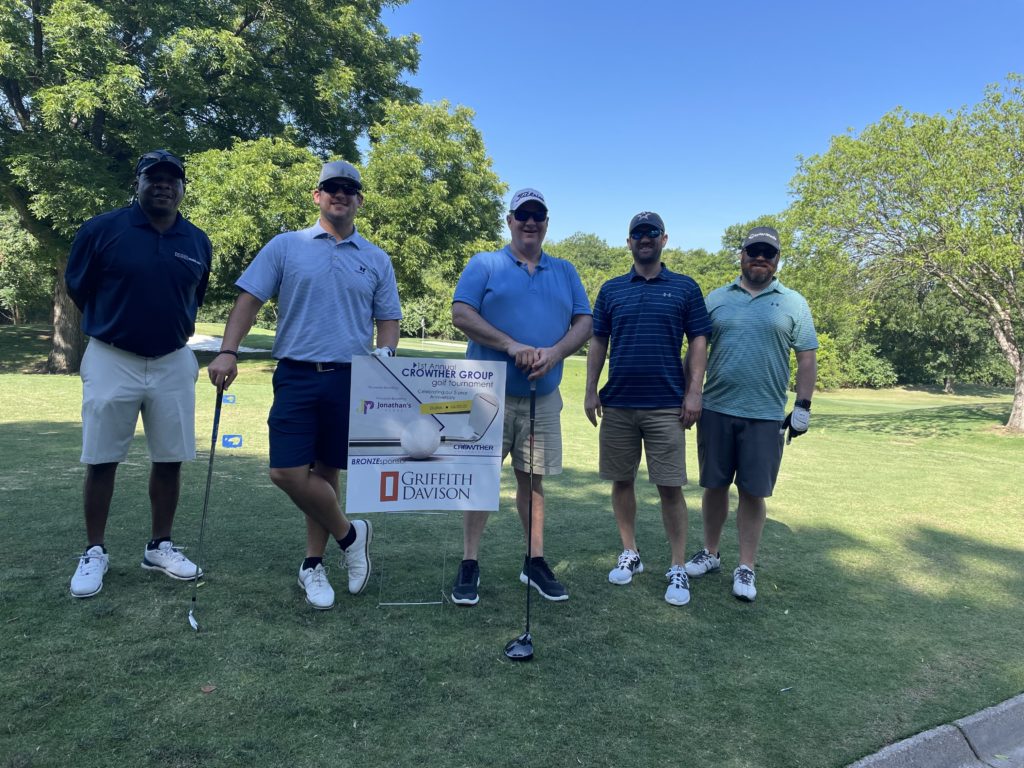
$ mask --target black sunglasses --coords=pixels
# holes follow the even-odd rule
[[[659,238],[663,233],[661,229],[655,228],[651,228],[647,229],[637,229],[630,233],[630,237],[634,240],[638,241],[646,237],[653,239]]]
[[[334,195],[340,192],[349,196],[357,194],[361,192],[361,188],[349,182],[339,182],[328,180],[319,185],[319,190],[325,192],[330,195]]]
[[[516,221],[525,222],[531,219],[537,223],[541,223],[547,220],[548,216],[547,211],[541,210],[535,210],[531,211],[523,210],[516,210],[512,214]]]
[[[774,259],[778,254],[777,250],[768,246],[764,246],[758,247],[754,246],[752,247],[748,247],[745,251],[747,258],[757,260],[755,259],[761,258],[768,260]]]

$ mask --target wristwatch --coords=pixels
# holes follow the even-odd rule
[[[810,411],[811,407],[811,399],[801,399],[795,401],[795,407],[803,408]]]

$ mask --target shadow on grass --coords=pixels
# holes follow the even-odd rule
[[[847,431],[862,432],[919,438],[945,436],[954,436],[974,431],[983,426],[996,427],[1004,425],[1009,418],[1011,406],[1008,402],[989,405],[954,405],[931,408],[919,408],[891,413],[847,416],[843,415],[820,415],[815,417],[815,426]]]
[[[606,484],[592,471],[573,469],[546,481],[546,555],[572,596],[565,604],[532,599],[532,626],[538,655],[531,665],[513,665],[500,654],[504,643],[522,630],[525,595],[517,577],[525,545],[511,495],[514,484],[506,463],[500,512],[491,516],[481,547],[481,603],[475,607],[377,608],[375,580],[362,596],[348,595],[333,543],[327,556],[338,599],[334,611],[312,612],[303,601],[294,579],[306,540],[300,514],[267,477],[266,456],[217,451],[203,559],[208,571],[198,595],[203,632],[193,635],[186,622],[191,586],[138,568],[149,525],[144,441],[137,440],[119,473],[106,540],[112,563],[102,594],[74,601],[66,590],[82,540],[79,431],[74,425],[37,422],[3,425],[2,541],[13,556],[0,560],[0,700],[7,702],[0,747],[9,765],[154,766],[195,764],[285,766],[335,761],[340,742],[365,765],[611,765],[637,761],[652,765],[707,764],[729,767],[841,766],[896,739],[1001,700],[1024,686],[1018,659],[1024,621],[1021,551],[911,520],[894,535],[891,549],[870,544],[854,520],[819,526],[788,513],[789,526],[769,518],[758,564],[758,600],[741,604],[728,593],[737,540],[732,515],[722,542],[723,570],[694,581],[692,604],[678,609],[663,602],[668,551],[653,486],[638,482],[638,533],[647,570],[626,587],[608,585],[607,576],[620,547]],[[462,542],[457,520],[421,533],[401,565],[415,582],[437,584],[437,549],[449,546],[448,581],[458,564]],[[175,539],[196,552],[208,454],[204,450],[185,471]],[[700,542],[699,489],[688,485],[691,551]],[[384,537],[374,542],[385,568],[395,567],[395,551]],[[989,586],[989,570],[1005,576]]]
[[[0,325],[0,373],[43,373],[52,341],[52,330],[49,326],[38,324],[31,325],[11,326]]]

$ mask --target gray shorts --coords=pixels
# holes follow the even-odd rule
[[[640,462],[642,448],[645,455],[650,482],[664,487],[681,487],[687,483],[685,460],[685,431],[679,417],[680,408],[656,409],[604,408],[600,426],[600,447],[599,470],[602,479],[614,481],[627,482],[635,479]]]
[[[82,412],[83,436],[82,464],[99,464],[125,461],[135,433],[138,418],[141,413],[151,461],[172,463],[193,460],[195,456],[195,387],[198,376],[198,362],[194,353],[187,346],[158,358],[144,358],[91,338],[85,352],[80,369],[83,392]]]
[[[697,440],[700,471],[700,485],[705,488],[718,488],[727,487],[735,482],[738,488],[750,495],[760,497],[771,497],[781,464],[784,442],[783,421],[740,418],[713,411],[704,408],[697,425]]]
[[[533,459],[534,473],[538,475],[554,475],[562,473],[562,444],[560,424],[560,413],[563,405],[559,390],[536,398],[534,434],[535,440]],[[503,457],[511,454],[513,467],[523,472],[530,472],[530,449],[529,440],[530,416],[529,397],[506,396],[505,403],[503,438]]]

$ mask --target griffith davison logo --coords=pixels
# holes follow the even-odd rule
[[[455,472],[386,471],[380,473],[379,500],[383,502],[395,502],[400,500],[423,499],[448,500],[469,500],[473,479],[472,474]]]

